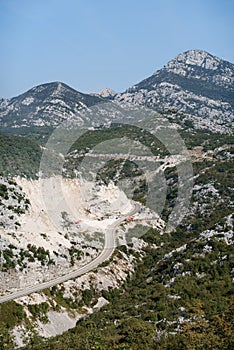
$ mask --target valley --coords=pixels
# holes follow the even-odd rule
[[[233,102],[234,65],[200,50],[191,50],[180,54],[151,76],[119,94],[107,88],[98,93],[86,94],[79,92],[60,82],[47,83],[37,86],[17,97],[0,100],[0,146],[1,150],[0,173],[0,346],[4,349],[101,349],[105,350],[172,349],[229,349],[234,345],[232,324],[234,267],[233,238]]]

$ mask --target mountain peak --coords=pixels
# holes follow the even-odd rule
[[[161,69],[157,71],[151,76],[131,87],[123,94],[119,94],[114,98],[122,103],[124,102],[133,103],[137,105],[142,105],[162,111],[175,110],[186,115],[186,118],[190,118],[195,128],[200,129],[208,129],[217,132],[230,132],[234,114],[234,65],[231,63],[214,56],[203,50],[189,50],[180,54],[170,61]]]
[[[163,67],[167,69],[168,69],[180,66],[198,66],[203,68],[206,69],[216,70],[219,66],[221,61],[218,57],[214,56],[203,50],[188,50],[180,54],[170,61]]]
[[[63,91],[68,90],[72,90],[77,92],[79,91],[77,91],[71,87],[64,83],[59,81],[54,81],[56,82],[50,82],[41,84],[36,86],[29,90],[30,91],[36,92],[40,92],[45,90],[46,91],[50,91],[50,93],[54,92],[54,93]]]
[[[107,98],[114,97],[117,93],[115,91],[109,88],[105,88],[101,90],[96,94],[96,95],[100,96],[104,98],[109,97]]]
[[[61,82],[49,82],[36,86],[22,94],[9,100],[0,101],[0,125],[17,127],[38,126],[56,126],[65,120],[73,118],[77,118],[81,110],[103,101],[102,96],[93,96],[79,92],[67,85]]]

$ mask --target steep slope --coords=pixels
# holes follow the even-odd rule
[[[58,82],[53,82],[37,86],[22,94],[9,100],[2,100],[0,104],[0,126],[4,127],[41,126],[55,126],[62,122],[65,119],[76,117],[80,110],[93,105],[102,101],[102,97],[93,96],[81,93],[62,83]]]
[[[187,114],[186,118],[193,122],[194,126],[202,129],[206,128],[218,132],[228,132],[233,121],[234,109],[234,65],[216,57],[204,51],[198,50],[191,50],[180,54],[151,76],[130,88],[125,92],[116,96],[115,99],[123,103],[128,102],[141,105],[145,105],[154,109],[163,111],[174,110]]]

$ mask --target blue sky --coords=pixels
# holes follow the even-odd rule
[[[181,52],[191,49],[203,49],[221,58],[234,62],[234,46],[233,42],[234,32],[234,0],[109,0],[0,0],[0,28],[1,32],[0,77],[0,96],[9,98],[24,92],[34,86],[43,83],[53,81],[62,81],[82,92],[95,92],[107,86],[117,91],[121,91],[147,77]]]

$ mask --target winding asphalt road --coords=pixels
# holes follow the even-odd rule
[[[104,248],[100,254],[93,260],[84,266],[83,266],[77,270],[51,280],[47,282],[41,283],[31,287],[27,287],[23,290],[20,290],[4,296],[0,296],[0,303],[6,302],[12,300],[28,295],[32,293],[37,292],[42,290],[75,278],[80,276],[94,269],[103,262],[109,259],[113,253],[116,247],[116,241],[115,232],[117,227],[125,220],[130,216],[134,215],[135,213],[139,211],[140,207],[139,203],[133,203],[134,207],[128,214],[120,218],[110,225],[110,227],[106,230],[105,237],[105,244]]]

